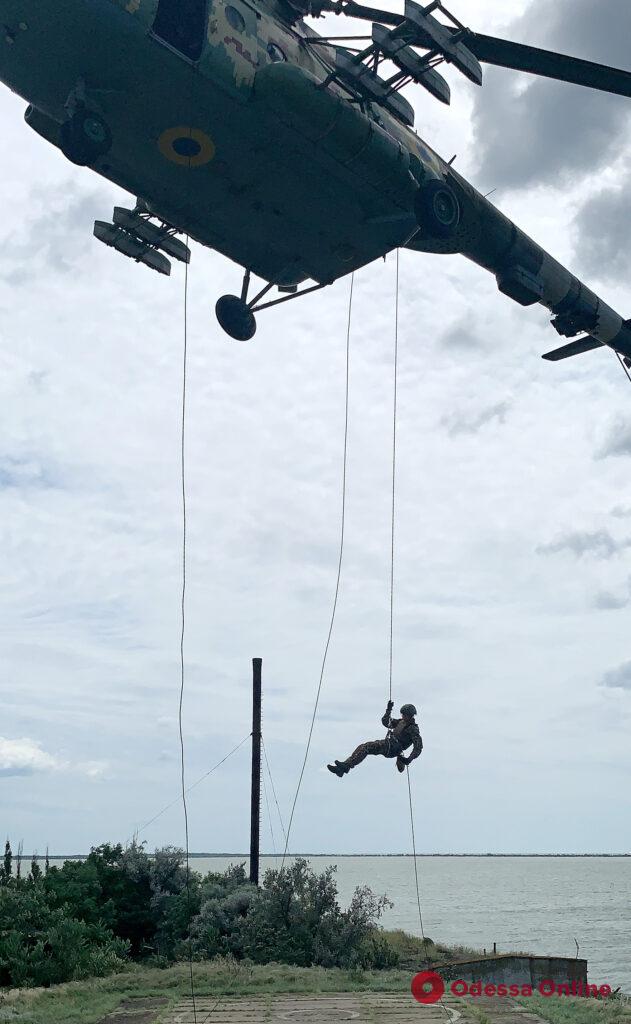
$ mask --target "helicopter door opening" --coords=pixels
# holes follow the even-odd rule
[[[207,21],[207,8],[208,0],[160,0],[153,28],[153,34],[193,62],[201,57]]]

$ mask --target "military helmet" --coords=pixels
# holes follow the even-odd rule
[[[400,714],[405,717],[412,717],[417,714],[417,710],[415,706],[411,704],[404,704],[400,709]]]

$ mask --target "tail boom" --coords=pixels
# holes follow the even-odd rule
[[[569,339],[585,333],[593,343],[582,345],[580,338],[574,344],[576,352],[568,351],[572,346],[564,346],[565,357],[605,345],[631,360],[631,320],[626,320],[527,235],[450,167],[446,178],[456,192],[461,206],[461,221],[450,251],[458,251],[474,262],[495,274],[499,289],[521,305],[528,306],[539,302],[553,313],[552,325],[560,335]],[[413,242],[413,248],[431,250],[431,242],[421,236]]]

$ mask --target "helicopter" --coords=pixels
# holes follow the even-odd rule
[[[27,102],[26,123],[76,165],[88,167],[137,198],[134,208],[116,207],[111,221],[96,221],[93,233],[101,242],[160,273],[170,274],[172,260],[190,262],[190,238],[225,255],[244,270],[240,294],[220,296],[214,308],[220,325],[236,341],[254,337],[257,312],[317,290],[398,248],[437,254],[461,254],[495,275],[500,291],[524,307],[540,303],[553,313],[552,324],[566,343],[543,356],[556,361],[608,345],[631,367],[631,320],[624,319],[521,230],[428,145],[414,130],[414,110],[401,91],[413,82],[442,104],[450,103],[450,85],[436,68],[449,63],[476,86],[482,85],[484,62],[631,98],[630,72],[474,32],[463,24],[438,0],[425,5],[406,0],[403,15],[368,7],[353,0],[0,0],[0,79]],[[326,14],[345,16],[371,23],[367,37],[322,37],[304,20]],[[252,275],[265,283],[250,296]]]

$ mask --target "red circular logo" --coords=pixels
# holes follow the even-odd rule
[[[411,987],[412,994],[417,1001],[424,1004],[431,1004],[437,1002],[443,996],[445,989],[444,983],[442,978],[438,973],[431,971],[424,971],[415,975],[412,980]]]

